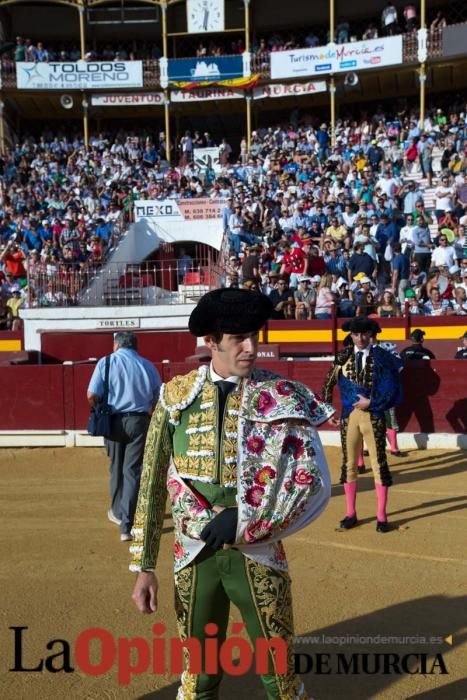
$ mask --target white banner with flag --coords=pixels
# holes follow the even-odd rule
[[[392,65],[402,64],[402,35],[364,41],[341,44],[330,44],[322,47],[273,52],[271,54],[271,79],[295,78],[320,74],[363,70]]]
[[[326,92],[327,88],[326,81],[312,81],[314,82],[283,84],[270,84],[254,88],[253,95],[253,99],[275,98],[304,95],[323,92]]]
[[[91,62],[81,60],[76,62],[58,62],[42,63],[16,62],[17,89],[40,90],[86,90],[112,88],[143,88],[143,66],[142,61],[113,61]]]

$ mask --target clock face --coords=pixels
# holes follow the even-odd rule
[[[224,31],[224,0],[187,0],[187,9],[188,33],[196,33]]]

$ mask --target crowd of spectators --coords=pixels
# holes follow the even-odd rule
[[[279,317],[327,318],[332,311],[342,316],[364,313],[394,316],[404,312],[437,314],[466,313],[465,294],[467,184],[465,152],[465,105],[458,102],[445,111],[440,108],[430,110],[423,125],[407,111],[387,115],[381,105],[372,113],[337,121],[335,147],[331,147],[330,127],[307,115],[292,123],[253,131],[250,153],[243,138],[236,153],[225,137],[219,144],[211,134],[187,131],[172,148],[172,165],[167,161],[165,134],[125,133],[91,135],[88,151],[79,136],[45,133],[38,138],[27,137],[0,158],[0,279],[2,302],[26,296],[23,303],[54,306],[77,302],[95,267],[99,266],[132,215],[135,200],[208,197],[225,201],[223,227],[231,246],[224,283],[256,286],[278,294]],[[193,157],[196,146],[220,146],[220,166],[198,162]],[[432,180],[436,200],[431,210],[424,206],[423,189]],[[4,309],[1,324],[14,327],[13,313]],[[408,170],[414,177],[425,172],[425,180],[407,179]],[[411,161],[409,150],[414,147],[417,156]],[[260,246],[248,253],[249,245]]]

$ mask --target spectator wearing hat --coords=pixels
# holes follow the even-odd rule
[[[342,405],[341,428],[341,439],[344,460],[340,480],[343,485],[346,499],[346,514],[339,524],[342,529],[351,529],[358,524],[356,508],[357,482],[357,467],[360,448],[364,439],[369,451],[377,498],[377,532],[385,533],[389,531],[386,512],[388,493],[388,488],[393,483],[385,453],[386,433],[385,412],[399,403],[401,399],[401,387],[398,369],[391,355],[380,347],[371,345],[370,341],[374,328],[374,321],[363,316],[346,321],[342,327],[351,333],[353,345],[338,353],[327,375],[321,394],[328,402],[332,400],[333,389],[337,383],[340,390]]]
[[[433,352],[423,346],[424,337],[426,333],[420,329],[415,329],[409,334],[413,344],[409,346],[401,351],[400,355],[405,365],[409,361],[427,359],[436,359]]]
[[[408,315],[423,315],[423,311],[420,307],[420,304],[415,291],[412,289],[407,289],[405,296],[405,302],[407,310]]]
[[[156,561],[163,529],[167,484],[175,528],[175,596],[180,638],[197,638],[204,649],[207,625],[215,623],[216,643],[222,645],[229,620],[231,601],[238,607],[254,646],[257,639],[281,637],[287,645],[289,668],[279,677],[272,668],[261,677],[268,698],[305,696],[303,686],[293,667],[293,628],[291,594],[285,554],[280,540],[305,526],[322,512],[330,496],[330,477],[315,426],[329,419],[335,411],[302,385],[284,380],[272,373],[255,370],[259,331],[272,310],[269,298],[246,290],[218,290],[204,295],[190,316],[190,333],[203,338],[212,355],[211,365],[174,378],[163,387],[148,435],[135,525],[131,569],[138,572],[132,598],[141,613],[153,613],[157,608]],[[190,674],[187,669],[181,678],[180,697],[217,697],[222,673]],[[273,589],[281,593],[269,599],[266,611],[263,592]],[[264,454],[268,454],[268,463],[265,467]]]
[[[299,288],[294,292],[295,304],[295,320],[309,320],[313,318],[313,312],[316,301],[316,292],[311,283],[311,278],[303,274],[299,279]]]
[[[462,341],[462,347],[458,349],[458,350],[455,355],[455,359],[466,359],[467,361],[467,330],[460,338]]]
[[[348,262],[340,252],[337,245],[332,242],[326,242],[325,245],[324,260],[326,267],[326,272],[337,277],[341,276],[347,278],[348,276]]]
[[[277,284],[279,276],[279,273],[275,271],[271,271],[267,273],[267,277],[266,282],[263,286],[262,291],[266,296],[270,296],[271,292],[277,288]]]
[[[19,331],[21,328],[21,320],[19,316],[19,311],[24,304],[25,298],[22,294],[19,285],[13,285],[11,289],[12,296],[6,301],[7,315],[7,326],[13,331]]]

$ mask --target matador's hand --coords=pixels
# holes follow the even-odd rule
[[[158,582],[154,572],[145,572],[147,571],[138,573],[132,596],[132,598],[136,606],[141,613],[148,614],[155,612],[157,609],[157,600]]]
[[[371,402],[369,398],[367,398],[360,394],[357,394],[359,400],[353,404],[354,407],[363,411],[367,410]]]
[[[232,544],[235,542],[238,516],[238,508],[227,508],[220,513],[209,523],[205,526],[200,534],[200,538],[215,551],[219,550],[226,544]]]

